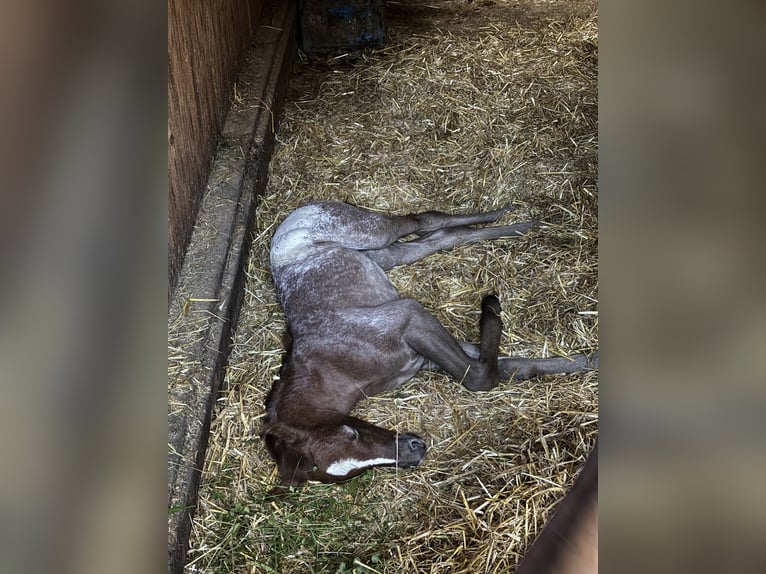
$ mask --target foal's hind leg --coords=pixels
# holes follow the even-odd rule
[[[340,244],[351,249],[363,251],[384,249],[401,238],[413,234],[424,236],[445,228],[453,228],[470,225],[491,223],[514,208],[510,207],[483,213],[464,215],[453,215],[437,211],[433,211],[401,216],[389,216],[349,204],[333,201],[322,201],[305,205],[291,213],[280,226],[275,235],[275,241],[285,241],[282,236],[296,236],[288,239],[287,243],[316,243],[331,242]]]
[[[395,242],[382,249],[364,250],[365,254],[385,270],[390,269],[396,266],[410,264],[436,252],[447,250],[466,243],[483,240],[487,240],[524,235],[529,230],[540,224],[536,221],[530,221],[511,225],[503,226],[476,228],[465,226],[441,228],[417,239],[405,242]]]

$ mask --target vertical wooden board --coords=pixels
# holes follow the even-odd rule
[[[209,2],[196,2],[192,0],[168,0],[168,178],[169,182],[168,251],[169,292],[175,285],[195,219],[220,130],[230,103],[235,75],[243,49],[251,42],[263,4],[263,0],[213,0]]]

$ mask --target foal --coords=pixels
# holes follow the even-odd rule
[[[483,298],[480,325],[480,346],[455,340],[418,301],[400,298],[384,271],[467,242],[522,235],[539,222],[479,228],[470,226],[494,222],[510,209],[471,215],[451,215],[434,211],[403,216],[387,216],[339,202],[310,203],[292,212],[276,231],[271,244],[271,271],[286,318],[290,342],[279,379],[275,382],[266,403],[267,412],[262,435],[277,464],[283,485],[300,485],[309,480],[335,482],[357,476],[372,466],[417,466],[425,457],[426,443],[417,435],[386,430],[349,415],[358,401],[402,385],[422,369],[441,369],[473,391],[488,390],[497,386],[499,379],[524,380],[538,375],[576,372],[596,367],[596,357],[579,354],[568,357],[538,359],[497,357],[501,330],[499,301],[493,294]],[[408,241],[400,240],[413,234],[417,237]]]

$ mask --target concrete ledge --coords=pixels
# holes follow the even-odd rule
[[[296,3],[270,0],[263,7],[260,26],[237,79],[237,97],[226,120],[193,234],[170,304],[168,319],[168,573],[180,574],[184,569],[192,516],[196,503],[201,470],[205,455],[214,401],[222,380],[233,328],[237,321],[243,293],[244,265],[249,252],[257,197],[265,188],[279,112],[283,102],[295,54]]]

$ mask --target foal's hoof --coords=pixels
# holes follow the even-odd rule
[[[498,297],[494,294],[489,294],[484,297],[482,301],[481,306],[482,311],[491,311],[495,315],[499,317],[501,313],[501,308],[500,303]]]
[[[481,391],[489,391],[497,387],[499,383],[499,375],[478,377],[475,379],[469,379],[467,376],[462,382],[463,386],[469,390],[476,392]]]

